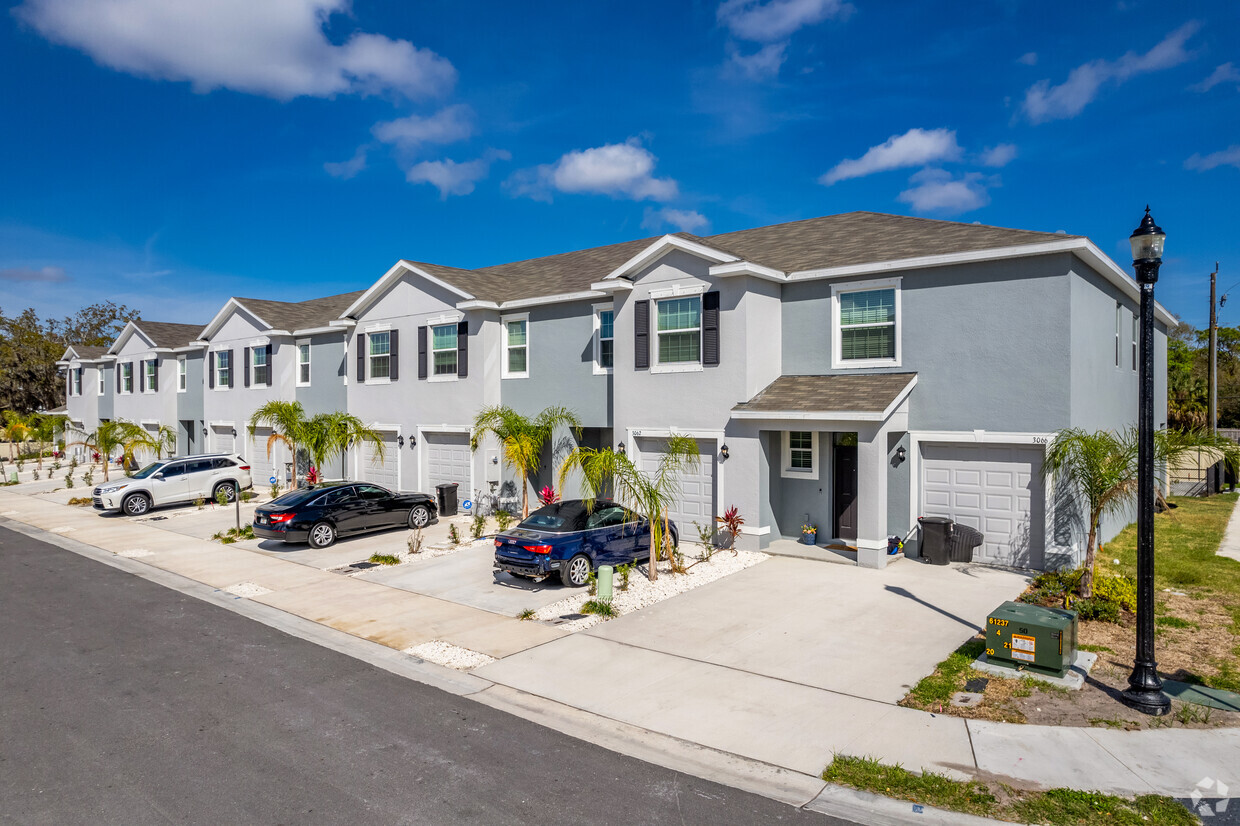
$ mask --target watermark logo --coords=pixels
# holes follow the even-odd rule
[[[1189,796],[1193,810],[1199,817],[1207,818],[1226,813],[1229,804],[1228,793],[1228,788],[1222,781],[1205,777],[1197,783]],[[1218,798],[1217,803],[1211,804],[1208,799]]]

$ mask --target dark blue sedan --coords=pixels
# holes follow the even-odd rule
[[[590,573],[602,565],[613,566],[650,559],[650,530],[648,521],[613,501],[595,500],[590,507],[584,500],[567,500],[540,508],[515,527],[495,537],[495,567],[514,575],[540,579],[557,573],[564,585],[577,588],[586,584]],[[669,522],[670,539],[673,546],[678,545],[678,531],[674,522]]]

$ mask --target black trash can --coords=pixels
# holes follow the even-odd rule
[[[917,518],[921,528],[921,556],[925,557],[931,564],[944,565],[948,564],[950,557],[950,545],[954,522],[950,519],[943,517],[923,516]]]
[[[975,548],[983,543],[984,535],[975,529],[966,525],[955,524],[952,528],[949,544],[949,558],[951,562],[972,562]]]
[[[453,516],[457,514],[458,506],[457,491],[459,487],[457,483],[444,483],[436,486],[438,511],[438,516]]]

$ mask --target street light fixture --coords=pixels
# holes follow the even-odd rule
[[[1154,657],[1154,537],[1153,526],[1154,504],[1154,450],[1153,407],[1154,385],[1154,287],[1157,280],[1166,236],[1153,220],[1147,205],[1143,219],[1130,237],[1136,279],[1141,292],[1140,313],[1138,442],[1137,561],[1137,621],[1136,654],[1128,688],[1121,694],[1125,703],[1143,713],[1161,717],[1169,711],[1170,699],[1163,692]]]

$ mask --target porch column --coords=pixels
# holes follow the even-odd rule
[[[887,521],[888,458],[886,426],[875,426],[869,429],[858,428],[858,537],[856,541],[858,566],[871,568],[885,568],[888,562],[887,545],[888,528]]]

